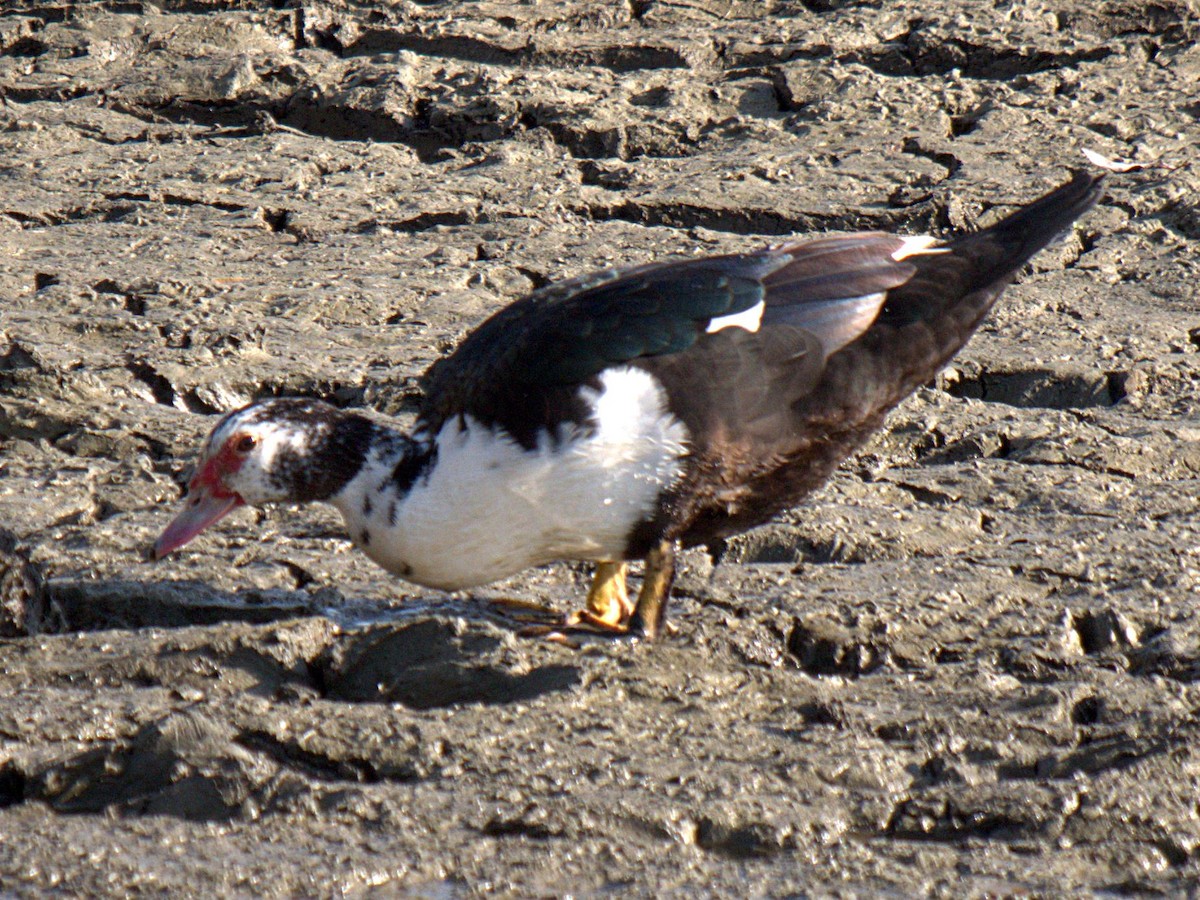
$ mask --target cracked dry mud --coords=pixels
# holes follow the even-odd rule
[[[645,0],[627,3],[262,3],[209,0],[68,5],[12,0],[0,17],[0,521],[18,539],[0,538],[0,632],[0,686],[0,889],[5,895],[400,896],[917,894],[947,897],[1198,891],[1200,887],[1200,352],[1199,6],[1186,0],[841,2]],[[576,649],[527,639],[486,598],[515,597],[571,609],[586,586],[580,567],[554,566],[469,595],[444,597],[396,582],[349,550],[333,513],[317,509],[241,512],[165,564],[143,563],[144,548],[169,517],[209,415],[267,394],[306,394],[406,417],[422,370],[487,313],[546,281],[613,264],[754,247],[780,234],[874,227],[945,235],[986,222],[1064,178],[1084,147],[1162,167],[1110,178],[1107,197],[1065,241],[1038,257],[967,350],[809,505],[732,543],[721,562],[688,555],[673,616],[679,632],[657,646],[598,641]]]

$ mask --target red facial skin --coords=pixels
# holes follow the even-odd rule
[[[247,453],[255,447],[253,442],[243,450],[235,449],[247,440],[247,436],[233,435],[203,466],[194,476],[189,484],[186,506],[164,530],[153,546],[152,555],[156,561],[182,547],[208,527],[245,502],[240,495],[226,487],[226,480],[242,468]]]

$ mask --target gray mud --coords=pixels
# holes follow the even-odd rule
[[[1,634],[0,713],[0,889],[7,895],[665,896],[1178,894],[1200,890],[1200,302],[1200,93],[1200,6],[1187,0],[831,2],[275,3],[208,0],[71,5],[11,0],[0,18],[0,520],[21,542],[0,539]],[[305,393],[402,417],[412,414],[419,374],[485,314],[543,283],[607,265],[755,247],[783,233],[876,228],[944,234],[985,223],[1064,178],[1084,147],[1165,167],[1112,178],[1103,204],[1025,273],[973,344],[807,507],[734,542],[716,566],[701,552],[686,558],[671,637],[657,646],[598,641],[576,648],[521,638],[514,618],[486,601],[503,596],[572,609],[587,583],[581,567],[555,566],[467,596],[442,597],[390,579],[352,551],[329,510],[242,511],[173,560],[152,567],[142,554],[170,515],[210,415],[261,396]]]

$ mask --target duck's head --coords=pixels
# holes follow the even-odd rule
[[[158,537],[151,552],[158,560],[178,549],[239,506],[329,499],[361,469],[370,441],[372,426],[368,419],[319,401],[299,398],[284,398],[253,404],[223,416],[206,439],[189,486],[184,508]]]

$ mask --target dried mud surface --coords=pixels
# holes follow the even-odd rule
[[[1200,354],[1199,6],[1183,0],[838,2],[635,0],[626,3],[106,2],[83,5],[13,0],[0,20],[0,525],[0,755],[0,887],[5,895],[647,896],[1180,894],[1200,889]],[[419,374],[486,313],[549,280],[612,264],[754,247],[784,233],[872,228],[943,234],[979,225],[1064,178],[1084,147],[1161,167],[1110,179],[1108,195],[1067,240],[1039,257],[968,349],[807,507],[735,542],[716,566],[701,552],[686,559],[672,637],[657,646],[598,641],[576,648],[525,639],[489,598],[513,597],[569,609],[581,599],[586,572],[556,565],[467,596],[442,597],[393,581],[350,550],[329,510],[242,511],[179,557],[151,567],[143,551],[169,516],[210,415],[264,395],[307,393],[401,417],[411,414]]]

